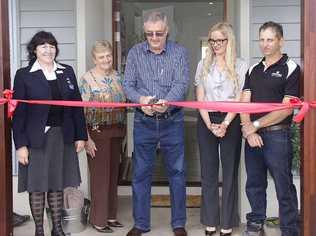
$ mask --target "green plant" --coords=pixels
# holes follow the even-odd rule
[[[292,168],[293,174],[298,175],[299,175],[300,171],[300,149],[301,145],[300,134],[300,124],[298,123],[293,123],[291,126],[292,135],[292,139],[293,153],[293,157]]]

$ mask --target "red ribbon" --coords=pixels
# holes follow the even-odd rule
[[[8,103],[8,107],[7,116],[10,118],[12,118],[14,112],[18,103],[18,101],[17,100],[13,100],[12,98],[14,91],[12,90],[5,89],[7,90],[4,90],[3,94],[5,98],[4,100]]]
[[[294,98],[290,99],[290,102],[294,108],[300,108],[299,112],[294,116],[293,121],[299,123],[297,122],[301,122],[304,119],[305,115],[309,110],[309,104],[308,102],[304,102],[297,98]]]
[[[166,105],[168,105],[198,109],[202,109],[225,112],[244,113],[259,113],[268,112],[287,109],[300,108],[299,112],[295,116],[293,120],[296,122],[301,122],[308,111],[310,106],[316,109],[316,100],[310,103],[304,102],[297,98],[290,99],[290,103],[256,103],[234,102],[207,102],[189,101],[171,102],[167,102]],[[13,113],[19,101],[20,102],[31,104],[56,105],[78,107],[86,107],[109,108],[136,107],[144,106],[145,104],[129,103],[125,103],[111,102],[107,103],[101,102],[73,101],[39,100],[22,100],[12,99],[13,94],[13,90],[5,90],[3,93],[5,98],[0,98],[0,104],[8,103],[8,117],[12,118]],[[146,104],[145,106],[151,106],[151,104]],[[162,105],[161,103],[156,105]]]

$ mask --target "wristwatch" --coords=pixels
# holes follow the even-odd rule
[[[256,121],[253,121],[252,123],[255,128],[258,129],[260,128],[260,123],[257,119]]]

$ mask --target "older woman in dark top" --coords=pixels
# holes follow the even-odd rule
[[[35,236],[44,236],[43,217],[45,201],[45,193],[47,193],[47,201],[52,213],[52,219],[53,227],[52,236],[65,236],[61,226],[61,210],[63,206],[63,189],[67,187],[78,187],[81,181],[77,153],[83,149],[87,135],[84,114],[82,108],[27,104],[19,102],[13,118],[13,134],[17,156],[19,160],[19,177],[18,192],[28,191],[30,207],[35,224]],[[55,61],[59,51],[56,39],[50,32],[41,31],[35,34],[27,46],[29,61],[29,66],[19,69],[16,73],[14,81],[14,98],[29,100],[71,100],[80,101],[81,97],[73,69],[69,66]]]

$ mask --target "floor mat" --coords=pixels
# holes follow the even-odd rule
[[[168,195],[152,195],[151,202],[151,206],[154,207],[170,207],[170,196]],[[199,208],[201,203],[201,196],[197,195],[187,195],[186,206],[188,208]]]

